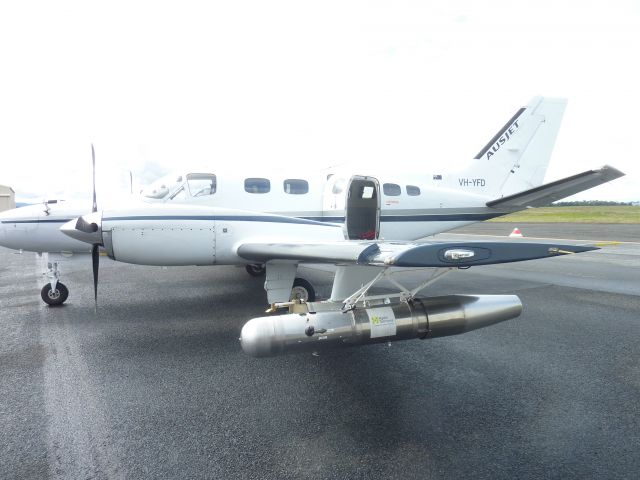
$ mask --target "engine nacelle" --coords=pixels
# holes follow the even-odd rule
[[[215,221],[209,221],[184,219],[179,222],[159,218],[152,221],[143,220],[138,223],[132,221],[116,223],[115,221],[103,220],[103,229],[102,236],[104,246],[108,254],[112,259],[123,262],[144,265],[164,265],[169,266],[192,265],[211,265],[215,263],[216,254]]]
[[[337,308],[332,310],[254,318],[243,326],[240,340],[244,352],[255,357],[262,357],[294,352],[314,352],[326,349],[418,338],[422,339],[460,334],[517,317],[522,313],[522,305],[517,295],[452,295],[438,297],[416,298],[409,302],[397,302],[366,308],[358,308],[344,312]]]

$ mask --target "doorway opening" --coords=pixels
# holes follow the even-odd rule
[[[379,185],[376,179],[369,177],[361,177],[353,176],[350,181],[347,193],[345,213],[345,220],[348,238],[352,240],[373,240],[378,238],[379,234],[379,216],[380,206]]]

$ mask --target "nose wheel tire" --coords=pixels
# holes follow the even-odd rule
[[[245,267],[248,274],[255,277],[259,277],[264,275],[266,271],[266,269],[265,265],[257,264],[250,264]]]
[[[311,302],[315,301],[316,296],[315,291],[312,285],[307,281],[301,278],[295,278],[292,289],[291,294],[290,300],[302,300],[306,302]]]
[[[66,286],[60,282],[57,282],[56,290],[52,290],[50,283],[46,284],[41,291],[41,297],[44,302],[49,305],[54,306],[63,304],[66,300],[68,298],[69,292]]]

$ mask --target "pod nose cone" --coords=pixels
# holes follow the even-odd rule
[[[274,334],[273,320],[267,316],[260,318],[255,318],[247,322],[243,327],[241,333],[240,341],[242,348],[245,353],[255,357],[261,357],[273,355],[273,346],[270,339]]]
[[[77,240],[90,244],[102,244],[102,212],[95,212],[90,214],[84,215],[76,219],[71,220],[60,227],[61,231],[68,236]]]

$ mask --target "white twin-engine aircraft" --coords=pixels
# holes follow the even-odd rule
[[[94,287],[97,293],[98,248],[102,246],[113,260],[142,265],[246,265],[248,272],[257,275],[266,273],[267,299],[273,308],[288,306],[292,314],[251,319],[242,329],[241,342],[245,352],[257,356],[411,338],[424,338],[461,333],[519,316],[522,307],[517,295],[458,295],[424,298],[417,293],[451,269],[535,259],[586,251],[595,247],[505,242],[415,242],[426,236],[531,207],[544,205],[624,175],[609,165],[546,184],[542,184],[567,101],[537,97],[516,113],[476,156],[472,166],[458,175],[442,171],[411,173],[332,169],[314,177],[301,174],[285,175],[235,171],[229,175],[219,172],[182,174],[162,179],[143,192],[144,202],[123,208],[97,211],[94,200],[94,212],[69,221],[60,228],[74,243],[70,251],[86,252],[90,243],[94,267]],[[14,248],[51,252],[55,249],[19,246],[17,231],[24,227],[37,229],[49,224],[58,227],[50,216],[41,213],[33,224],[16,210],[0,218],[0,244]],[[330,300],[316,303],[313,285],[296,275],[298,263],[328,263],[338,266]],[[393,277],[394,267],[426,267],[430,274],[423,284],[409,291]],[[373,296],[368,293],[372,285],[386,277],[400,289],[396,295]],[[49,304],[60,303],[58,275],[54,273],[46,296]],[[56,221],[70,220],[62,215]]]

